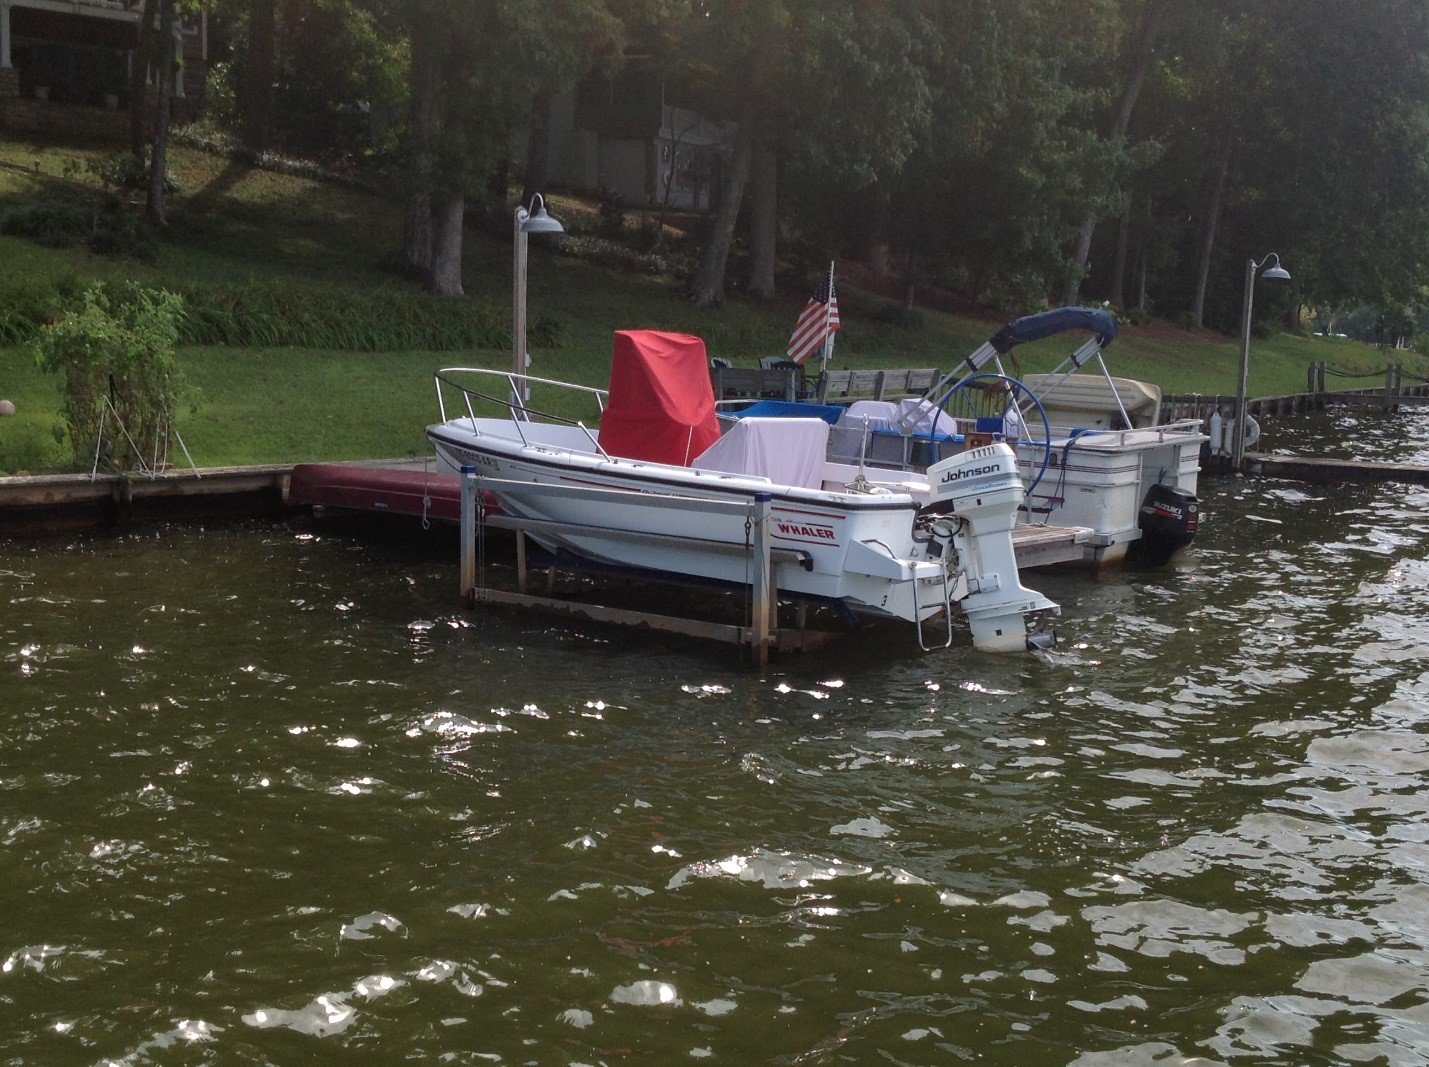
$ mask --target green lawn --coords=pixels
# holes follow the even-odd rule
[[[298,287],[410,293],[413,300],[427,299],[383,266],[400,237],[400,213],[394,205],[365,193],[325,183],[244,168],[212,155],[179,148],[173,158],[182,193],[175,199],[173,230],[155,264],[116,260],[0,236],[0,272],[31,281],[124,277],[158,285],[178,281],[236,285],[252,280]],[[443,365],[508,366],[509,354],[498,350],[368,352],[292,349],[193,348],[182,351],[183,368],[203,399],[179,424],[200,464],[414,455],[424,452],[422,429],[435,415],[431,371]],[[533,373],[603,386],[612,329],[649,326],[698,333],[712,352],[744,364],[781,350],[804,299],[799,294],[769,306],[735,301],[721,311],[701,312],[683,301],[667,281],[617,272],[535,247],[531,269],[531,316],[554,318],[560,325],[561,347],[533,352]],[[845,289],[835,365],[865,367],[952,366],[994,331],[998,323],[923,311],[921,327],[891,326],[872,317],[883,301]],[[1239,347],[1230,340],[1157,326],[1126,329],[1108,353],[1113,373],[1154,381],[1170,392],[1233,392]],[[0,348],[0,396],[16,402],[18,415],[0,421],[0,472],[43,471],[71,466],[66,445],[56,438],[57,391],[26,350]],[[1381,352],[1361,344],[1282,334],[1254,345],[1250,391],[1259,395],[1303,390],[1307,362],[1322,359],[1348,372],[1383,365]],[[26,170],[0,169],[0,209],[44,195],[74,195],[56,178],[98,150],[10,141],[0,145],[0,159]],[[508,301],[510,245],[474,234],[468,246],[466,286],[470,298]],[[1047,369],[1071,350],[1067,340],[1018,349],[1023,371]],[[1429,363],[1402,352],[1406,366],[1426,374]],[[552,202],[555,214],[581,208],[558,197]]]

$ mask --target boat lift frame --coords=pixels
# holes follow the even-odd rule
[[[797,603],[797,626],[791,629],[778,626],[778,566],[785,565],[810,566],[808,553],[771,547],[772,495],[757,492],[751,505],[692,497],[679,497],[682,506],[707,513],[731,514],[746,517],[747,544],[708,540],[705,547],[747,557],[750,579],[751,617],[746,625],[646,612],[554,597],[550,594],[557,565],[553,559],[547,575],[547,596],[532,595],[528,590],[527,536],[534,533],[597,531],[602,535],[657,541],[676,536],[650,531],[620,530],[503,514],[486,514],[483,494],[512,484],[505,480],[478,475],[475,466],[461,467],[460,528],[460,596],[465,605],[493,604],[519,607],[601,623],[623,625],[747,646],[758,669],[766,668],[772,651],[810,651],[838,637],[835,632],[806,628],[807,602]],[[486,582],[482,565],[485,528],[511,530],[516,537],[517,592],[496,589]],[[630,494],[625,490],[550,484],[519,483],[523,493],[608,500]],[[659,581],[674,581],[661,575]]]

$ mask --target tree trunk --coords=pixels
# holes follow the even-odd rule
[[[1148,312],[1148,281],[1150,252],[1152,240],[1152,197],[1148,196],[1146,202],[1146,210],[1141,238],[1138,271],[1138,291],[1137,308],[1144,313]]]
[[[464,216],[466,202],[465,193],[447,191],[434,197],[432,255],[428,290],[441,296],[453,299],[463,297],[462,276],[462,251]]]
[[[691,288],[694,301],[700,307],[718,306],[725,301],[724,285],[727,261],[750,170],[753,151],[753,136],[752,123],[746,120],[739,123],[724,191],[713,225]]]
[[[1170,4],[1170,0],[1147,0],[1147,5],[1139,26],[1131,65],[1109,140],[1115,150],[1124,147],[1132,116],[1146,77],[1156,42]],[[1063,297],[1063,305],[1070,305],[1077,302],[1087,265],[1098,216],[1094,206],[1084,215]]]
[[[916,286],[917,282],[916,267],[916,254],[910,250],[907,254],[905,259],[903,277],[903,298],[902,305],[905,311],[912,311],[916,304]]]
[[[423,191],[410,193],[407,202],[404,231],[403,260],[407,267],[425,279],[431,269],[433,249],[433,199],[430,193]]]
[[[1108,296],[1110,303],[1119,310],[1125,306],[1125,284],[1132,218],[1132,199],[1130,195],[1125,197],[1118,232],[1111,287]]]
[[[749,291],[752,296],[762,299],[771,299],[776,295],[775,278],[775,265],[777,249],[778,155],[774,148],[762,145],[754,155],[751,174],[752,194],[750,237],[751,259]]]
[[[260,156],[271,147],[272,98],[275,76],[276,0],[251,0],[247,48],[247,68],[244,89],[242,135],[243,147],[255,156]]]
[[[1196,287],[1191,310],[1193,323],[1197,329],[1203,328],[1205,301],[1226,182],[1230,167],[1233,145],[1232,139],[1227,137],[1221,151],[1207,215],[1205,231],[1199,259]]]
[[[420,4],[413,12],[409,131],[409,197],[404,229],[403,257],[408,268],[426,279],[432,267],[433,239],[433,186],[441,100],[443,54],[440,43],[442,38],[435,14]]]
[[[152,225],[163,226],[167,223],[166,212],[167,149],[176,63],[176,43],[174,29],[175,12],[174,7],[176,0],[159,0],[158,46],[157,79],[157,95],[146,208],[146,217]]]
[[[130,149],[133,156],[143,164],[145,158],[147,103],[147,76],[152,63],[153,41],[153,27],[157,12],[158,0],[144,0],[137,25],[132,67],[129,76],[129,127]]]

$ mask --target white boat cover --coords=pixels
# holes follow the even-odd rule
[[[912,431],[913,435],[926,435],[936,426],[937,432],[952,435],[958,433],[956,421],[944,411],[926,399],[914,397],[900,399],[898,406],[898,417],[901,422],[915,420]]]
[[[855,429],[861,433],[866,419],[869,431],[896,430],[907,420],[912,428],[908,432],[913,435],[927,435],[936,422],[938,432],[951,435],[957,434],[957,425],[953,418],[923,398],[907,397],[895,403],[887,401],[857,401],[850,404],[837,423],[840,428]]]
[[[830,426],[821,419],[748,417],[740,420],[690,465],[695,469],[768,478],[776,484],[813,489],[822,489]]]
[[[857,429],[861,434],[866,422],[868,430],[885,430],[895,428],[895,422],[898,416],[898,407],[893,402],[873,400],[862,400],[853,402],[840,416],[837,424],[841,427]]]

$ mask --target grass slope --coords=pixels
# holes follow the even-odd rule
[[[244,167],[213,155],[179,148],[172,154],[181,192],[175,199],[173,228],[155,264],[136,263],[0,237],[0,272],[38,283],[48,279],[130,278],[149,284],[263,284],[428,298],[384,266],[400,237],[400,211],[393,204],[353,189]],[[507,367],[510,356],[503,350],[363,352],[258,348],[189,348],[182,353],[184,370],[201,395],[197,410],[180,418],[185,437],[200,464],[415,455],[425,452],[421,429],[435,416],[431,372],[445,365]],[[533,241],[530,313],[560,322],[561,347],[533,352],[535,374],[600,385],[606,380],[611,330],[641,326],[688,331],[705,337],[711,352],[748,366],[759,356],[781,352],[803,298],[756,305],[736,301],[720,311],[699,311],[681,299],[670,282],[625,274],[555,254]],[[835,365],[869,367],[952,366],[995,330],[997,323],[924,311],[921,326],[895,326],[872,318],[883,301],[845,290]],[[1109,352],[1113,373],[1156,382],[1170,392],[1233,392],[1238,345],[1210,333],[1193,334],[1159,325],[1126,329]],[[0,421],[0,471],[42,471],[70,466],[68,446],[55,435],[59,393],[26,350],[0,348],[0,395],[16,402],[19,414]],[[1384,363],[1379,351],[1351,342],[1278,335],[1254,346],[1250,390],[1257,395],[1303,390],[1307,362],[1322,359],[1345,371],[1366,370]],[[9,141],[1,145],[0,210],[41,196],[80,195],[62,180],[101,149]],[[465,283],[468,296],[496,301],[509,300],[510,246],[475,233],[469,241]],[[1022,371],[1050,368],[1071,349],[1056,339],[1018,350]],[[1424,374],[1424,363],[1406,352],[1406,363]]]

